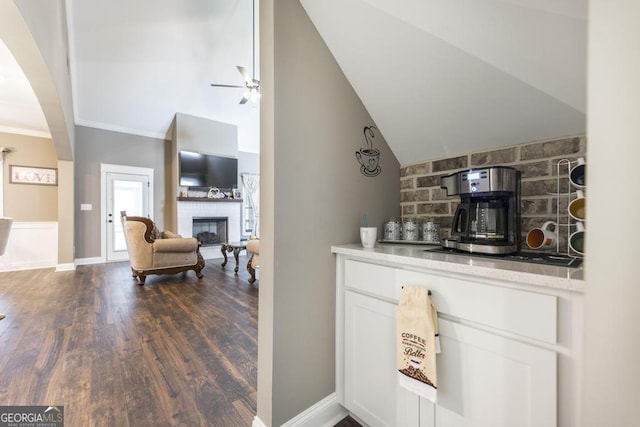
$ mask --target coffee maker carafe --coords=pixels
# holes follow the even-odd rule
[[[520,172],[511,167],[497,166],[463,171],[450,175],[441,178],[441,188],[447,189],[447,196],[460,195],[460,203],[457,208],[452,221],[451,238],[443,241],[443,246],[473,253],[504,254],[513,253],[519,251],[520,237]]]

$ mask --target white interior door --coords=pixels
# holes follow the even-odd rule
[[[115,170],[104,170],[105,194],[105,225],[106,261],[116,261],[128,259],[128,255],[120,218],[120,212],[125,210],[128,216],[137,216],[150,217],[150,212],[152,205],[152,193],[153,172],[145,168],[127,168],[123,171],[120,167]]]

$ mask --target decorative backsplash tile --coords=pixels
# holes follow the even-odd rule
[[[440,177],[465,169],[498,165],[512,166],[520,170],[522,175],[521,209],[523,241],[528,230],[540,226],[546,221],[555,220],[558,208],[561,223],[569,223],[567,212],[568,197],[561,197],[558,205],[556,194],[558,182],[558,171],[557,162],[562,159],[573,161],[586,155],[586,135],[577,135],[572,137],[550,140],[531,142],[496,150],[470,153],[463,156],[427,161],[409,165],[401,166],[401,213],[403,218],[415,218],[422,221],[432,220],[440,222],[443,237],[450,235],[451,220],[459,201],[459,196],[446,197],[446,191],[440,188]],[[560,169],[560,191],[566,193],[569,189],[566,166]],[[566,228],[559,230],[566,235]]]

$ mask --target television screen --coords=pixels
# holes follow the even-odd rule
[[[237,179],[238,171],[236,158],[202,154],[182,150],[179,154],[180,178],[180,186],[195,187],[216,187],[226,189],[237,188]]]

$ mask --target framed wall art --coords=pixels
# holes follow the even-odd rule
[[[29,184],[44,185],[57,186],[57,168],[48,168],[24,166],[10,165],[10,183],[15,184]]]

